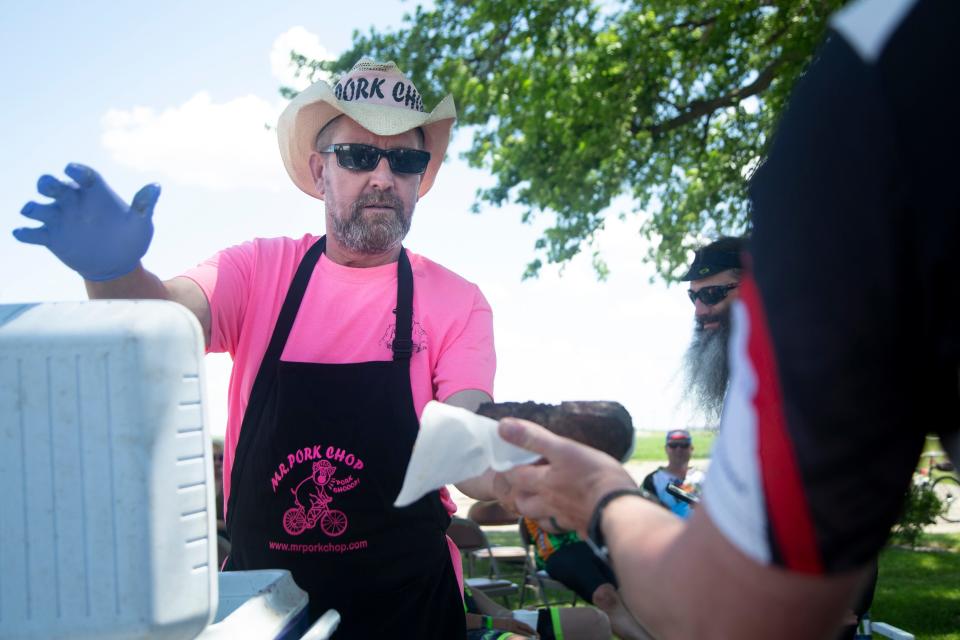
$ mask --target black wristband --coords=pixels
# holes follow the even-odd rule
[[[586,543],[599,558],[609,565],[608,551],[601,527],[602,514],[607,505],[615,499],[625,495],[633,495],[645,498],[649,494],[641,488],[623,488],[612,490],[606,494],[597,502],[588,525]]]

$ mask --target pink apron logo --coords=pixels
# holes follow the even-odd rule
[[[337,493],[352,489],[358,483],[354,478],[338,481],[333,477],[337,468],[325,459],[313,461],[312,474],[290,490],[294,497],[294,505],[283,514],[283,529],[290,535],[299,535],[308,529],[313,529],[319,524],[320,528],[327,536],[334,537],[344,534],[348,525],[348,519],[344,511],[329,508],[333,499],[327,492],[327,487]]]

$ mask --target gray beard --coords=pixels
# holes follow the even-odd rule
[[[385,253],[397,247],[409,231],[411,216],[404,213],[402,201],[392,193],[373,193],[361,197],[350,205],[349,215],[343,216],[335,215],[331,216],[333,223],[332,233],[340,244],[352,252],[369,255]],[[370,204],[392,208],[395,214],[391,216],[379,216],[374,219],[365,219],[364,208]]]
[[[729,315],[721,320],[720,326],[714,330],[705,330],[695,327],[692,341],[685,354],[683,367],[684,377],[683,399],[695,409],[700,411],[708,422],[716,423],[720,417],[727,388],[729,374],[727,349],[730,333]]]

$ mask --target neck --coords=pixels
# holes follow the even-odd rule
[[[667,469],[669,473],[679,478],[685,478],[686,473],[688,468],[688,464],[679,464],[675,465],[671,463],[668,463]]]
[[[400,244],[382,253],[370,254],[354,252],[340,244],[332,235],[328,233],[325,252],[330,260],[340,265],[355,268],[366,268],[380,266],[398,261],[401,248]]]

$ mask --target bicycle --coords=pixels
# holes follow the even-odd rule
[[[928,451],[920,455],[927,460],[925,467],[919,469],[917,485],[928,485],[942,504],[939,518],[946,522],[953,523],[960,523],[960,480],[957,476],[955,466],[947,459],[944,451]]]
[[[347,529],[348,519],[343,511],[328,508],[329,498],[325,500],[311,496],[311,507],[308,511],[299,503],[285,512],[283,518],[283,528],[291,535],[298,535],[307,529],[313,529],[319,520],[321,529],[327,536],[336,537],[343,533]]]

